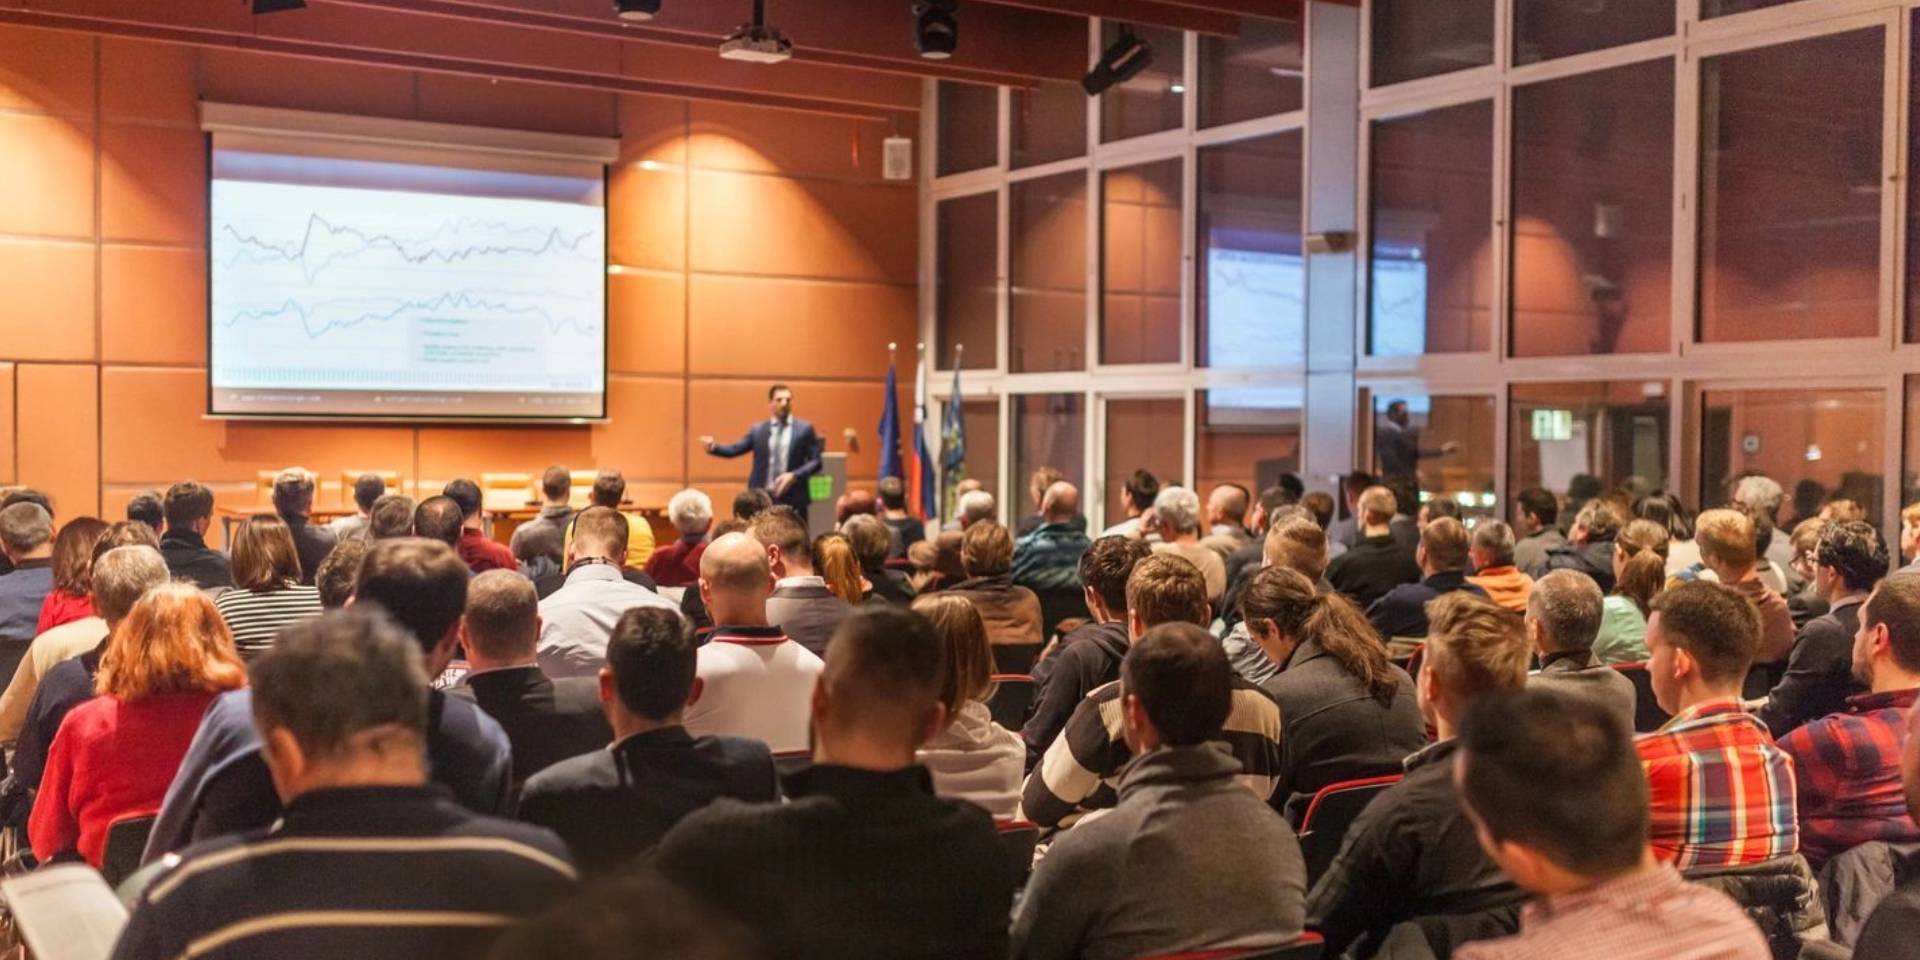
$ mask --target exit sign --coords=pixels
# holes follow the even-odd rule
[[[1531,436],[1536,442],[1555,441],[1566,441],[1572,439],[1573,412],[1565,409],[1538,409],[1531,412]]]

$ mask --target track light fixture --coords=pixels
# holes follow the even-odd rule
[[[252,0],[252,14],[261,15],[296,10],[305,8],[306,4],[305,0]]]
[[[912,6],[915,17],[915,45],[920,55],[925,59],[942,60],[950,58],[956,50],[958,28],[955,16],[956,0],[922,0]]]
[[[1139,74],[1152,62],[1153,53],[1150,47],[1135,35],[1131,26],[1123,24],[1119,26],[1119,38],[1103,52],[1094,66],[1083,79],[1082,85],[1088,96],[1094,96]]]
[[[643,21],[650,20],[660,12],[663,0],[613,0],[613,11],[619,19],[627,21]]]

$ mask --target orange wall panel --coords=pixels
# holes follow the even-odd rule
[[[94,110],[95,84],[93,69],[95,39],[85,34],[0,25],[0,110],[88,116]]]
[[[0,180],[10,186],[6,202],[0,204],[0,233],[91,238],[94,234],[94,152],[93,125],[90,119],[0,113]]]
[[[774,174],[778,176],[877,181],[881,180],[882,141],[888,132],[881,125],[841,117],[792,113],[738,104],[694,101],[689,108],[689,163],[700,168]]]
[[[94,351],[94,249],[92,244],[60,241],[0,240],[0,300],[9,306],[0,312],[0,341],[10,359],[41,360],[93,360]]]
[[[200,52],[200,95],[208,101],[390,117],[410,117],[414,110],[414,74],[410,71],[233,50],[206,49]]]
[[[445,426],[418,428],[418,465],[423,494],[437,494],[447,481],[461,476],[478,481],[483,472],[523,472],[535,474],[554,464],[583,469],[591,464],[591,439],[586,426]]]
[[[625,269],[608,277],[608,371],[623,373],[683,373],[686,368],[686,282],[681,274]]]
[[[685,172],[676,168],[644,169],[635,163],[615,168],[611,174],[608,200],[609,248],[610,264],[677,270],[686,265],[687,208]]]
[[[596,136],[611,136],[617,131],[617,94],[550,85],[462,76],[422,73],[418,79],[417,106],[419,119],[441,122],[491,126]]]
[[[909,286],[694,274],[689,281],[690,368],[695,373],[746,377],[772,370],[795,378],[885,376],[887,342],[897,342],[910,367],[915,336],[916,289]]]
[[[814,180],[809,181],[695,169],[691,175],[689,267],[697,271],[914,283],[916,274],[916,194],[911,187],[883,187]]]
[[[18,419],[16,430],[19,479],[44,491],[52,498],[57,514],[65,518],[98,511],[100,486],[98,368],[89,364],[28,364],[16,366],[17,396],[32,398],[30,404],[22,405],[25,416]],[[150,435],[149,442],[165,434]]]
[[[205,135],[197,130],[114,124],[101,127],[101,238],[195,244],[204,243],[207,180]]]
[[[625,95],[620,98],[618,106],[618,131],[622,140],[620,163],[635,163],[645,160],[666,164],[683,164],[687,161],[686,134],[689,106],[687,101],[663,97],[640,95]]]
[[[10,363],[0,363],[0,482],[13,483],[18,482],[15,471],[16,445],[15,439],[16,371],[15,365]]]
[[[198,59],[196,49],[184,45],[159,43],[103,36],[100,57],[101,113],[106,120],[130,120],[196,127],[198,123],[198,106],[194,80]]]
[[[101,251],[101,359],[110,363],[201,365],[206,364],[207,322],[206,255],[199,249],[102,244]]]
[[[667,481],[677,490],[685,474],[686,455],[681,443],[685,412],[685,383],[679,378],[611,377],[608,384],[609,422],[591,427],[591,467],[620,469],[631,483],[642,481]]]

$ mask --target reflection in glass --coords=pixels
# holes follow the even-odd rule
[[[1300,472],[1304,390],[1298,387],[1258,387],[1254,388],[1221,388],[1200,392],[1196,400],[1196,486],[1204,498],[1216,484],[1239,483],[1257,497],[1260,491],[1277,483],[1281,474]]]
[[[1132,32],[1151,50],[1152,60],[1143,71],[1125,82],[1109,88],[1099,96],[1101,111],[1101,142],[1110,142],[1182,127],[1185,95],[1184,64],[1184,38],[1181,31],[1154,26],[1132,25]],[[1102,22],[1102,50],[1107,49],[1120,39],[1121,22],[1109,19]]]
[[[1487,350],[1490,346],[1493,293],[1492,180],[1492,103],[1482,101],[1374,122],[1371,129],[1369,290],[1370,352],[1381,357]]]
[[[1110,398],[1105,401],[1105,414],[1104,517],[1103,524],[1111,525],[1126,519],[1122,496],[1125,483],[1136,469],[1145,469],[1164,485],[1178,483],[1184,475],[1185,403],[1181,397],[1167,398]]]
[[[1702,18],[1713,18],[1797,2],[1805,2],[1812,6],[1813,0],[1701,0],[1700,6]]]
[[[997,365],[996,244],[997,230],[997,196],[991,192],[939,202],[936,211],[936,368],[951,369],[958,354],[965,369],[993,368]],[[955,350],[963,343],[966,349],[962,355]]]
[[[1674,0],[1636,0],[1621,4],[1596,3],[1591,0],[1514,0],[1514,64],[1525,64],[1672,35],[1675,24]]]
[[[1712,342],[1873,336],[1878,330],[1881,243],[1883,31],[1877,27],[1703,59],[1701,66],[1701,107],[1698,321],[1700,340]]]
[[[1453,500],[1460,506],[1462,516],[1498,516],[1494,477],[1495,398],[1491,396],[1434,396],[1376,391],[1374,398],[1372,469],[1384,482],[1412,484],[1419,492],[1421,501],[1437,497]]]
[[[1011,398],[1013,405],[1014,482],[1016,489],[1023,490],[1033,472],[1044,466],[1059,469],[1067,481],[1085,490],[1085,407],[1082,393],[1016,395]],[[1005,515],[1018,518],[1032,512],[1033,504],[1022,501],[1005,505]]]
[[[1303,105],[1304,67],[1301,23],[1297,20],[1272,20],[1243,16],[1238,37],[1199,36],[1200,127],[1211,127],[1300,109]]]
[[[1494,0],[1374,0],[1369,5],[1371,12],[1371,43],[1370,84],[1374,87],[1493,64]]]
[[[1305,275],[1302,242],[1302,134],[1296,131],[1198,150],[1198,230],[1199,363],[1216,368],[1244,368],[1301,365],[1305,354]]]
[[[1009,369],[1015,372],[1078,370],[1085,369],[1086,336],[1087,176],[1083,171],[1074,171],[1010,185],[1011,251],[1009,326],[1011,345]]]
[[[1727,503],[1733,482],[1750,473],[1762,473],[1779,483],[1792,503],[1821,503],[1840,496],[1865,506],[1869,522],[1879,525],[1886,492],[1883,455],[1884,395],[1879,389],[1822,389],[1708,390],[1703,393],[1700,503],[1710,505]],[[1794,509],[1782,507],[1779,520],[1790,525]]]
[[[1101,361],[1108,364],[1171,363],[1181,360],[1181,277],[1183,248],[1181,162],[1178,158],[1102,173],[1101,326]]]
[[[1083,156],[1086,152],[1087,96],[1076,82],[1044,81],[1036,88],[1012,88],[1011,93],[1011,167],[1015,169]]]
[[[994,87],[940,80],[937,85],[938,149],[936,160],[937,174],[942,176],[993,166],[997,163],[998,90]]]
[[[1665,380],[1514,384],[1509,407],[1509,493],[1537,487],[1553,492],[1565,503],[1570,490],[1593,489],[1626,489],[1636,496],[1665,489],[1670,437],[1670,407]]]
[[[1671,279],[1673,114],[1673,66],[1670,60],[1657,60],[1515,88],[1513,95],[1512,351],[1515,356],[1575,355],[1665,351],[1671,336]]]

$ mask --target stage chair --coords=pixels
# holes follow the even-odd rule
[[[502,513],[527,509],[531,482],[528,473],[486,472],[481,474],[482,510],[491,513]]]
[[[381,477],[387,494],[396,494],[405,493],[401,472],[393,470],[364,469],[362,470],[341,470],[339,477],[340,482],[339,497],[343,509],[357,509],[352,499],[353,489],[359,477],[365,474],[373,474]]]

